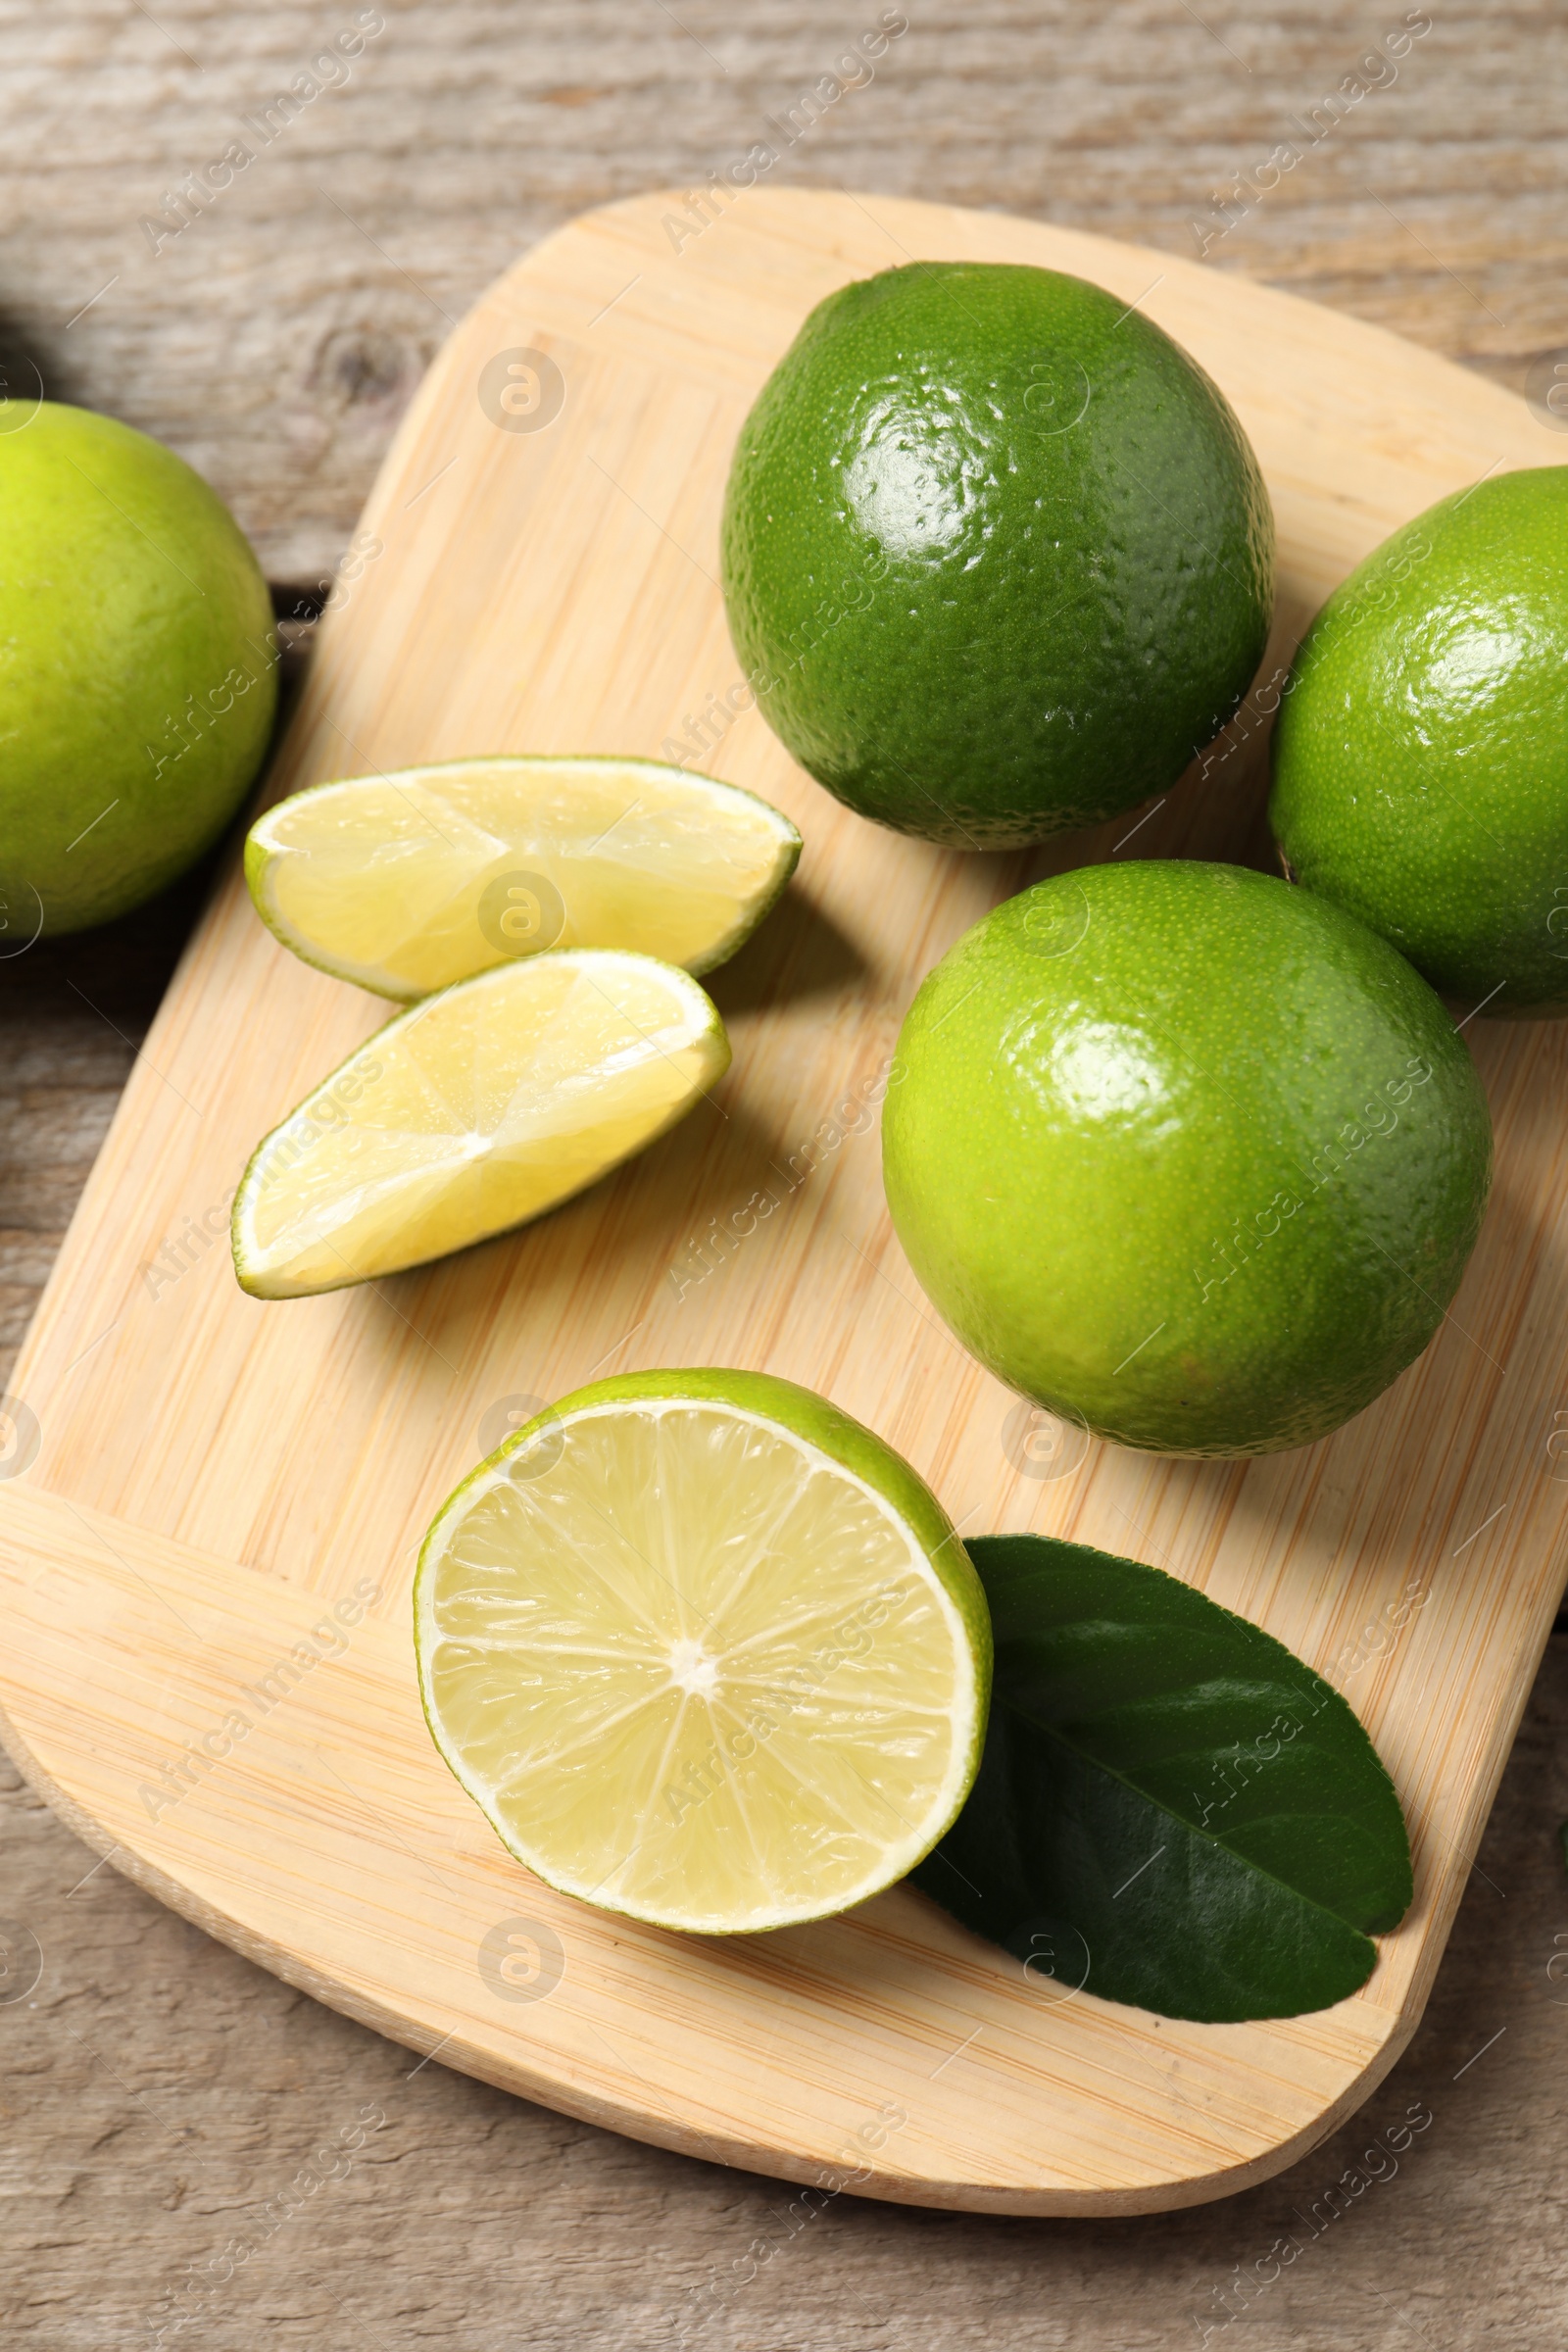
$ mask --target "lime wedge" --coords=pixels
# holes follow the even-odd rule
[[[393,999],[413,1000],[480,971],[556,947],[604,947],[644,953],[701,974],[732,956],[775,902],[799,859],[801,835],[779,811],[748,791],[656,761],[610,758],[496,757],[414,767],[312,787],[268,809],[248,834],[244,869],[257,909],[285,947],[333,975]]]
[[[813,1393],[768,1375],[665,1369],[587,1387],[529,1424],[458,1488],[429,1529],[414,1588],[416,1646],[424,1713],[441,1755],[515,1857],[558,1889],[645,1922],[707,1934],[761,1931],[841,1911],[900,1880],[951,1827],[976,1775],[992,1673],[990,1621],[978,1578],[942,1508],[910,1468],[877,1438]]]
[[[729,1067],[730,1046],[716,1009],[700,986],[682,971],[641,956],[589,950],[559,953],[485,973],[399,1013],[260,1144],[237,1190],[232,1220],[234,1261],[241,1288],[262,1298],[294,1298],[361,1282],[446,1254],[525,1221],[580,1191],[674,1124]]]

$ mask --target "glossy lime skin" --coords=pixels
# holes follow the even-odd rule
[[[180,874],[220,833],[255,775],[269,741],[277,692],[270,593],[247,542],[221,502],[174,453],[121,422],[66,405],[0,402],[0,911],[6,943],[96,925],[143,902]]]
[[[1276,838],[1298,881],[1351,910],[1400,949],[1437,989],[1493,1018],[1568,1013],[1568,467],[1502,474],[1438,503],[1383,544],[1328,600],[1301,644],[1276,725],[1270,815]]]
[[[1262,656],[1273,603],[1273,514],[1250,445],[1218,389],[1171,339],[1134,309],[1079,278],[1027,266],[922,262],[845,287],[816,308],[764,386],[742,430],[729,478],[722,533],[723,581],[731,633],[766,718],[797,760],[850,807],[890,826],[958,847],[1013,848],[1119,811],[1167,787],[1237,708]]]
[[[1044,882],[1003,905],[964,937],[927,978],[906,1019],[884,1115],[884,1179],[893,1219],[916,1276],[962,1343],[1007,1385],[1123,1444],[1180,1455],[1253,1454],[1303,1445],[1327,1434],[1378,1396],[1426,1347],[1454,1292],[1477,1236],[1491,1180],[1492,1137],[1486,1102],[1463,1042],[1438,999],[1393,948],[1328,902],[1271,877],[1225,865],[1164,860],[1087,867]]]

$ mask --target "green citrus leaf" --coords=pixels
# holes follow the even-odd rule
[[[996,1643],[993,1712],[980,1776],[955,1828],[913,1875],[915,1883],[972,1930],[1014,1952],[1030,1971],[1166,2015],[1214,2022],[1302,2014],[1347,1998],[1368,1978],[1377,1955],[1369,1936],[1396,1926],[1413,1892],[1408,1842],[1396,1792],[1366,1733],[1345,1700],[1274,1638],[1162,1571],[1080,1545],[1027,1535],[982,1538],[967,1545],[990,1600]]]

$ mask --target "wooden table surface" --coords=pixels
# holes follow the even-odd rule
[[[744,13],[713,0],[462,0],[248,10],[185,0],[57,0],[49,10],[0,3],[0,364],[9,384],[113,412],[179,448],[234,506],[288,608],[331,573],[395,421],[448,324],[519,250],[577,210],[660,183],[689,188],[760,141],[779,151],[778,182],[870,188],[1011,210],[1192,254],[1376,319],[1522,392],[1568,343],[1563,177],[1568,27],[1548,5],[1415,9],[1174,0],[908,0],[904,11],[819,0]],[[1568,1811],[1568,1639],[1557,1637],[1543,1672],[1424,2027],[1362,2116],[1291,2173],[1225,2205],[1094,2228],[900,2211],[841,2199],[808,2216],[784,2187],[618,2140],[448,2074],[312,2004],[162,1910],[78,1845],[10,1774],[0,1879],[0,2303],[6,2342],[63,2352],[187,2343],[214,2352],[708,2346],[831,2352],[956,2346],[1134,2352],[1226,2336],[1274,2352],[1561,2345],[1568,2188],[1568,1887],[1555,1827]],[[200,877],[126,923],[0,961],[0,1375],[2,1380],[200,894]],[[241,145],[252,158],[203,209],[173,201],[180,180]],[[869,79],[837,61],[879,21],[903,24]],[[1396,2158],[1386,2132],[1407,2115],[1420,2127]],[[341,33],[358,54],[312,73]]]

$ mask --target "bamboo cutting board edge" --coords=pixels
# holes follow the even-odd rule
[[[329,616],[311,682],[270,790],[290,789],[314,774],[469,748],[551,748],[550,728],[581,723],[582,711],[611,733],[587,748],[659,750],[660,668],[721,686],[734,675],[705,563],[689,551],[710,544],[714,458],[790,327],[834,283],[919,252],[1037,260],[1076,269],[1139,300],[1210,367],[1253,432],[1278,505],[1284,545],[1285,596],[1298,618],[1369,543],[1454,483],[1494,465],[1544,462],[1524,411],[1494,389],[1394,337],[1171,258],[1001,218],[878,198],[761,192],[705,230],[686,259],[668,257],[667,218],[680,200],[659,196],[632,200],[571,225],[545,242],[491,290],[459,328],[402,427],[368,510],[367,523],[391,522],[387,549],[398,562],[366,574],[358,614],[349,607]],[[48,1578],[51,1550],[76,1542],[62,1513],[96,1531],[100,1550],[161,1544],[155,1573],[180,1579],[183,1545],[194,1541],[204,1557],[252,1561],[236,1591],[264,1582],[302,1597],[341,1589],[366,1481],[338,1497],[339,1519],[330,1526],[304,1512],[275,1476],[260,1516],[244,1517],[202,1464],[227,1465],[245,1502],[234,1429],[220,1416],[175,1457],[167,1442],[161,1485],[150,1447],[117,1449],[104,1405],[127,1342],[103,1346],[76,1400],[53,1412],[50,1382],[58,1384],[98,1347],[99,1320],[72,1328],[78,1298],[107,1298],[112,1288],[108,1244],[125,1187],[133,1179],[161,1208],[200,1206],[180,1188],[190,1170],[209,1167],[161,1088],[171,1067],[199,1094],[200,1037],[218,1019],[207,1000],[226,988],[255,1014],[259,1006],[292,1023],[293,1055],[266,1083],[286,1090],[280,1108],[301,1092],[289,1073],[296,1065],[319,1074],[376,1017],[366,1001],[291,964],[258,936],[232,872],[172,983],[74,1222],[19,1366],[17,1386],[50,1407],[43,1415],[53,1456],[30,1490],[0,1490],[0,1515],[21,1554],[32,1561],[28,1592]],[[1262,2124],[1226,2074],[1230,2029],[1170,2028],[1171,2080],[1183,2065],[1212,2069],[1202,2096],[1225,2106],[1211,2161],[1199,2160],[1189,2122],[1172,2105],[1170,2082],[1142,2080],[1149,2108],[1148,2165],[1106,2127],[1106,2147],[1098,2157],[1080,2148],[1076,2175],[1042,2156],[1032,2177],[1015,2147],[1000,2170],[967,2145],[963,2101],[942,2115],[917,2152],[914,2121],[868,2179],[849,2183],[861,2193],[1017,2212],[1148,2210],[1226,2193],[1290,2162],[1333,2127],[1392,2063],[1414,2028],[1551,1617],[1554,1575],[1543,1565],[1525,1595],[1507,1587],[1450,1596],[1450,1617],[1482,1656],[1489,1626],[1507,1638],[1507,1671],[1492,1670],[1489,1714],[1476,1719],[1467,1686],[1446,1668],[1463,1740],[1446,1755],[1450,1778],[1462,1773],[1463,1789],[1433,1780],[1433,1762],[1413,1731],[1401,1787],[1419,1786],[1417,1904],[1363,1995],[1318,2022],[1294,2020],[1292,2030],[1247,2030],[1248,2062],[1278,2093],[1273,2124]],[[1385,1566],[1392,1546],[1432,1538],[1431,1510],[1376,1529],[1338,1499],[1337,1466],[1375,1479],[1366,1432],[1275,1468],[1249,1486],[1226,1467],[1168,1465],[1111,1456],[1101,1448],[1081,1475],[1069,1529],[1111,1549],[1151,1550],[1168,1565],[1162,1544],[1227,1601],[1270,1625],[1309,1655],[1333,1650],[1335,1605],[1320,1592],[1310,1608],[1293,1575],[1290,1513],[1298,1529],[1338,1511],[1343,1536]],[[899,893],[919,953],[903,962],[877,939],[859,996],[852,980],[830,1003],[845,1027],[890,1043],[886,1016],[910,978],[1004,889],[1017,885],[1005,861],[935,859],[888,837],[867,841],[867,831],[792,769],[753,713],[727,732],[711,764],[789,806],[807,831],[806,897],[851,937],[879,867],[888,892]],[[548,593],[536,593],[506,540],[493,541],[493,563],[448,564],[465,628],[483,635],[487,593],[507,612],[514,639],[544,645],[533,675],[494,691],[487,717],[440,704],[431,676],[416,681],[432,698],[434,736],[396,753],[377,735],[381,703],[410,700],[409,672],[418,666],[421,604],[446,553],[438,474],[427,481],[431,437],[456,432],[467,413],[470,491],[491,505],[524,504]],[[245,1906],[266,1894],[230,1889],[226,1908],[203,1895],[194,1870],[166,1869],[142,1838],[140,1848],[112,1841],[113,1792],[95,1810],[71,1792],[92,1770],[92,1721],[73,1718],[71,1678],[61,1672],[41,1717],[41,1694],[11,1672],[6,1703],[15,1742],[41,1786],[90,1842],[109,1843],[126,1872],[251,1957],[422,2051],[433,2030],[416,2030],[408,2004],[349,1983],[347,1974],[266,1933]],[[748,2134],[628,2095],[627,2081],[589,2083],[590,2068],[566,2066],[560,2053],[529,2065],[512,2053],[516,2036],[453,2032],[445,2053],[485,2078],[644,2136],[802,2180],[834,2138],[830,2111],[804,2115],[798,2132]],[[956,1507],[953,1481],[987,1457],[967,1442],[977,1416],[1009,1401],[980,1375],[917,1342],[959,1394],[944,1429],[906,1396],[874,1382],[864,1351],[845,1340],[817,1382],[904,1445]],[[559,352],[570,385],[566,416],[555,437],[521,445],[541,481],[523,481],[517,441],[472,431],[471,400],[459,400],[453,386],[461,355],[489,355],[500,337]],[[205,1382],[191,1373],[183,1416],[169,1409],[169,1384],[162,1394],[164,1430],[200,1420],[197,1390],[235,1396],[242,1369],[260,1362],[273,1384],[264,1401],[283,1410],[288,1384],[233,1301],[193,1270],[157,1336],[195,1366],[219,1351]],[[328,1395],[358,1405],[385,1376],[385,1396],[417,1383],[418,1352],[388,1315],[363,1304],[334,1319],[307,1322],[312,1373]],[[603,685],[572,666],[579,650],[563,629],[551,634],[547,605],[569,603],[585,547],[603,567],[598,592],[618,631],[618,651],[638,644],[635,598],[616,604],[616,567],[632,566],[645,589],[657,586],[662,625],[627,686]],[[466,1393],[484,1395],[479,1354],[467,1346],[480,1317],[479,1296],[505,1287],[476,1273],[474,1259],[539,1268],[528,1240],[495,1246],[427,1278],[403,1278],[399,1298],[461,1333]],[[1053,2020],[1053,2060],[1064,2069],[1049,2110],[1059,2130],[1083,2132],[1095,2097],[1072,2068],[1100,2064],[1101,2040],[1120,2036],[1130,2049],[1148,2022],[1086,1999],[1075,2021]],[[810,1064],[807,1022],[787,1002],[744,1005],[728,1014],[756,1068],[776,1067],[782,1095]],[[812,1220],[796,1264],[824,1262],[833,1224],[822,1203],[864,1210],[871,1191],[864,1159],[852,1166],[848,1144],[811,1204]],[[754,1360],[721,1295],[705,1294],[677,1336],[710,1339],[646,1360]],[[1375,1731],[1385,1740],[1393,1690],[1411,1675],[1443,1666],[1433,1642],[1436,1613],[1417,1623],[1395,1674],[1376,1669],[1366,1686]],[[1410,1374],[1375,1413],[1386,1449],[1424,1433],[1435,1382]],[[1494,1082],[1521,1119],[1517,1099],[1536,1075],[1551,1076],[1552,1052],[1519,1042],[1482,1051]],[[622,1185],[549,1222],[560,1254],[564,1236],[604,1236],[637,1196]],[[497,642],[449,654],[475,701],[494,685]],[[840,1312],[871,1323],[899,1311],[851,1267],[845,1280],[860,1284],[854,1298],[846,1290]],[[992,1524],[1028,1524],[1043,1500],[1038,1491],[995,1488]],[[559,527],[567,454],[578,460],[572,500],[599,499],[570,546]],[[1463,1532],[1474,1441],[1458,1475],[1438,1480],[1451,1532]],[[430,1446],[423,1486],[432,1504],[453,1481],[439,1474],[456,1442],[444,1426]],[[643,1172],[642,1194],[687,1190],[687,1173],[669,1154]],[[954,1944],[978,1951],[956,1930],[932,1928],[928,1938],[945,1971],[962,1977]],[[1190,817],[1150,830],[1150,847],[1194,849]],[[367,646],[392,643],[379,685],[355,678]],[[862,1237],[907,1281],[891,1241],[862,1218]],[[1291,364],[1258,362],[1263,325],[1282,340]],[[64,1496],[50,1532],[47,1479],[65,1480],[82,1508]],[[1533,1298],[1515,1289],[1509,1330],[1523,1330]],[[1116,1540],[1130,1501],[1146,1541]],[[603,428],[594,450],[586,447],[573,410]],[[235,1123],[236,1106],[220,1102],[197,1120]],[[1295,2067],[1311,2112],[1291,2112]],[[466,723],[488,726],[483,740],[451,740]],[[1340,460],[1331,489],[1324,482],[1324,446]],[[1534,1302],[1538,1322],[1549,1318],[1550,1283]],[[880,1905],[861,1916],[874,1951]],[[251,1135],[277,1114],[248,1109]],[[603,491],[580,461],[585,453],[610,487]],[[403,1426],[422,1430],[429,1421],[412,1408]],[[912,1894],[884,1899],[902,1918]],[[471,514],[466,527],[482,538],[486,518]],[[609,319],[612,343],[587,341]],[[1011,2062],[1026,2073],[1028,2054],[1021,2042]],[[788,1268],[774,1276],[774,1291],[789,1290]],[[1131,2167],[1121,2186],[1112,2176],[1118,2160]],[[421,508],[412,531],[398,516]],[[783,1325],[769,1345],[793,1344]]]
[[[33,1789],[73,1834],[124,1877],[217,1941],[316,2000],[414,2053],[599,2128],[701,2161],[820,2188],[826,2169],[819,2158],[748,2142],[740,2134],[705,2134],[611,2098],[577,2090],[457,2034],[427,2049],[401,2010],[312,1965],[287,1946],[251,1931],[149,1861],[109,1840],[100,1826],[45,1769],[1,1707],[0,1743]],[[892,2173],[844,2181],[838,2190],[874,2201],[1016,2218],[1128,2218],[1188,2208],[1227,2198],[1269,2180],[1309,2154],[1365,2103],[1403,2054],[1421,2019],[1419,2008],[1398,2020],[1334,2100],[1299,2130],[1250,2160],[1161,2184],[1156,2190],[1017,2190],[963,2180],[911,2179]]]
[[[58,1778],[49,1733],[59,1727],[61,1680],[55,1682],[56,1725],[38,1721],[24,1737],[12,1716],[0,1710],[8,1747],[41,1795],[115,1867],[204,1930],[313,1996],[429,2058],[437,2056],[511,2092],[543,2099],[584,2119],[704,2159],[820,2184],[826,2152],[747,2135],[720,2106],[683,2120],[628,2101],[639,2073],[624,2056],[624,2027],[616,2022],[619,2090],[531,2061],[511,2035],[486,2029],[469,2001],[457,2025],[449,1987],[412,1997],[406,1984],[400,2006],[361,1969],[345,1965],[326,1937],[311,1939],[324,1913],[305,1912],[307,1932],[280,1941],[268,1911],[276,1889],[265,1883],[253,1893],[246,1877],[246,1811],[276,1803],[276,1781],[246,1791],[230,1790],[217,1826],[220,1842],[236,1833],[238,1859],[216,1864],[189,1839],[199,1865],[181,1876],[139,1847],[135,1805],[128,1800],[133,1774],[99,1764],[89,1804]],[[1367,2094],[1400,2051],[1416,2016],[1394,2016],[1363,1993],[1333,2011],[1270,2026],[1197,2030],[1197,2040],[1216,2045],[1229,2074],[1224,2089],[1240,2113],[1256,2102],[1234,2087],[1281,2031],[1303,2071],[1314,2074],[1322,2100],[1298,2098],[1295,2129],[1246,2161],[1196,2163],[1180,2180],[1121,2188],[1038,2188],[947,2176],[942,2171],[886,2169],[855,2183],[856,2192],[880,2198],[1002,2213],[1133,2213],[1200,2202],[1247,2186],[1306,2152]],[[86,1555],[98,1544],[125,1573],[98,1578],[90,1595],[99,1625],[111,1629],[141,1666],[156,1654],[158,1604],[144,1571],[162,1569],[160,1592],[205,1624],[207,1643],[232,1655],[243,1639],[243,1602],[259,1603],[265,1592],[275,1614],[274,1583],[242,1574],[228,1623],[214,1628],[214,1591],[234,1573],[226,1563],[191,1563],[182,1585],[174,1582],[180,1563],[143,1533],[106,1522],[48,1495],[12,1499],[6,1528],[11,1544],[31,1554],[34,1584],[65,1574],[80,1583]],[[885,1948],[888,1912],[894,1947],[910,1934],[935,1936],[960,1955],[979,1950],[980,1968],[962,1972],[979,1979],[996,1972],[988,1947],[976,1946],[921,1895],[904,1888],[851,1916],[861,1934],[875,1923]],[[485,1830],[487,1878],[493,1885],[513,1876],[528,1886],[527,1913],[562,1925],[583,1922],[584,1907],[526,1881]],[[1141,2019],[1143,2089],[1171,2093],[1180,2056],[1165,2079],[1163,2057],[1149,2058],[1163,2034],[1180,2043],[1185,2031],[1171,2021]],[[1171,2145],[1215,2151],[1214,2135],[1180,2088],[1167,2101]],[[602,1949],[649,1941],[632,1923],[588,1913]],[[937,2073],[956,2036],[937,2010],[925,2024]],[[1113,2041],[1136,2014],[1100,2002],[1087,2003]],[[101,1710],[94,1731],[96,1747],[111,1752],[117,1740],[111,1709]],[[295,1733],[285,1769],[309,1769],[310,1733]],[[658,1936],[651,1940],[682,1957],[705,1939]],[[340,1761],[360,1751],[352,1720],[342,1727]],[[134,1581],[143,1589],[127,1618],[123,1599]],[[396,1652],[399,1636],[383,1626],[381,1650]],[[1214,2085],[1195,2084],[1200,2098],[1214,2096]],[[275,1629],[261,1647],[280,1648]],[[589,1979],[582,1995],[590,2003],[597,1989]],[[409,1811],[400,1812],[404,1830],[413,1832]],[[331,1856],[319,1874],[330,1885]],[[352,1923],[355,1894],[343,1908]]]

